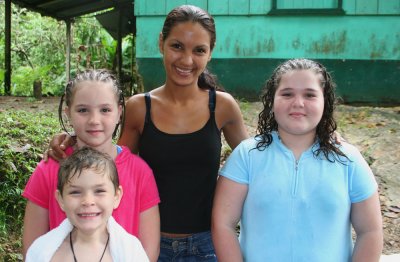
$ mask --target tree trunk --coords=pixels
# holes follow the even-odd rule
[[[35,80],[33,84],[33,90],[34,98],[38,100],[41,100],[42,98],[42,84],[41,80]]]

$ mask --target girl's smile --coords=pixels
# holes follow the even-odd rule
[[[111,153],[112,147],[112,135],[119,121],[122,110],[121,106],[119,106],[115,97],[115,93],[110,83],[99,82],[95,81],[85,81],[78,84],[70,107],[66,108],[66,112],[77,136],[78,147],[89,146],[101,151]]]
[[[324,108],[324,98],[322,88],[319,81],[319,76],[310,70],[294,70],[283,75],[275,94],[273,108],[274,115],[277,122],[280,135],[306,135],[314,137],[316,132],[316,128],[321,119]]]
[[[108,174],[100,174],[97,170],[91,169],[85,169],[79,174],[75,174],[64,187],[62,196],[58,190],[57,199],[64,212],[65,212],[73,225],[79,229],[87,232],[91,232],[100,228],[105,228],[108,218],[119,204],[121,193],[120,189],[115,191],[114,186],[109,177]]]

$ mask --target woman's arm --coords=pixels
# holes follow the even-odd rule
[[[137,95],[133,96],[127,101],[125,109],[125,119],[120,137],[119,136],[118,143],[120,145],[128,146],[133,153],[138,153],[138,145],[140,137],[144,124],[146,109],[144,95],[140,94],[142,95]]]
[[[23,236],[22,242],[23,246],[23,256],[25,257],[28,249],[33,242],[39,237],[43,235],[49,231],[48,210],[39,206],[28,200],[26,206],[24,219]]]
[[[139,240],[141,241],[142,245],[145,250],[148,257],[151,262],[155,262],[158,260],[160,249],[160,223],[159,210],[158,205],[156,205],[140,213],[139,236]]]
[[[352,260],[354,262],[378,262],[383,248],[383,239],[382,220],[378,192],[362,202],[352,204],[351,211],[351,221],[357,236],[354,248]]]
[[[239,143],[249,137],[238,103],[236,101],[230,94],[221,92],[217,92],[216,120],[218,125],[221,129],[228,144],[233,150]]]
[[[239,242],[237,237],[236,228],[241,216],[244,201],[247,195],[248,187],[247,185],[237,183],[227,178],[220,176],[218,180],[214,200],[212,216],[212,237],[218,261],[223,262],[242,262],[243,258],[241,252]]]

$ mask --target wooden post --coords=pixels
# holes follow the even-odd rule
[[[71,20],[69,19],[67,20],[65,20],[66,26],[66,64],[66,79],[68,83],[70,80],[70,65],[71,47]]]
[[[5,3],[5,73],[4,77],[5,89],[5,94],[7,95],[11,95],[11,0],[6,0]]]
[[[117,58],[117,73],[118,81],[119,79],[121,85],[123,84],[122,81],[123,80],[122,77],[122,24],[123,14],[122,7],[120,7],[119,10],[118,28],[117,31],[117,48],[116,52]],[[125,90],[122,91],[125,92]]]
[[[33,90],[34,98],[37,100],[41,100],[42,98],[42,81],[40,80],[35,80],[33,84]]]

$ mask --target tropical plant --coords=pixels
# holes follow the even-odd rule
[[[65,64],[66,34],[61,32],[66,32],[65,22],[42,16],[23,8],[12,5],[12,39],[11,43],[12,59],[11,63],[12,71],[12,86],[11,91],[12,95],[29,96],[33,95],[33,81],[38,80],[42,82],[43,95],[59,95],[63,90],[66,80]],[[101,26],[94,16],[76,18],[72,24],[71,69],[71,76],[87,68],[107,68],[116,72],[115,52],[117,43]],[[122,44],[123,66],[123,72],[128,75],[132,75],[132,37],[125,38]],[[4,23],[0,23],[0,61],[4,61]],[[4,94],[4,64],[0,64],[0,94]],[[0,20],[4,22],[4,1],[0,1]]]

